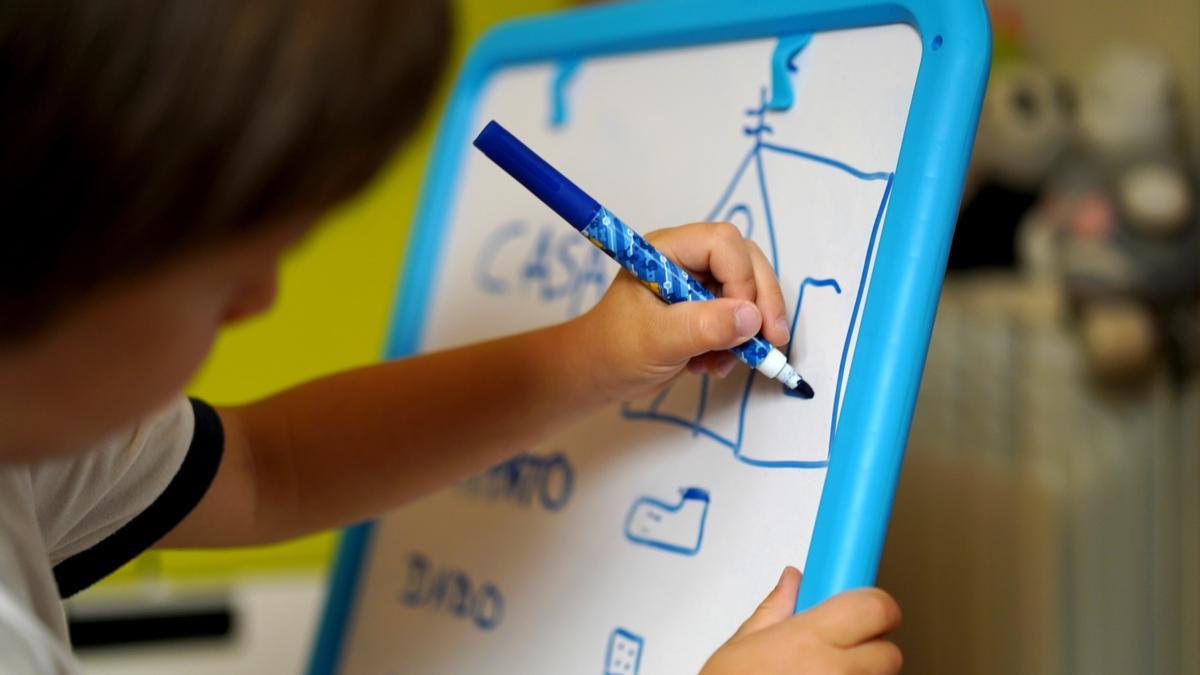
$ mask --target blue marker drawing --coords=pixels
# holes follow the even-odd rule
[[[581,60],[576,58],[562,60],[558,62],[556,71],[551,83],[550,99],[551,103],[550,126],[557,129],[565,126],[569,121],[570,112],[567,99],[567,89],[581,65]]]
[[[644,641],[642,637],[626,629],[617,627],[610,634],[606,651],[604,675],[638,675]]]
[[[545,455],[521,453],[459,483],[457,488],[464,493],[489,502],[506,501],[525,508],[536,506],[550,512],[557,512],[567,504],[572,494],[575,480],[575,472],[568,455],[560,451]]]
[[[513,220],[500,225],[483,240],[475,261],[473,273],[475,284],[482,292],[494,295],[519,295],[530,296],[544,303],[561,303],[565,309],[565,319],[573,318],[599,300],[607,289],[612,276],[603,253],[572,232],[548,221],[536,229],[526,220]]]
[[[504,599],[499,589],[491,582],[478,583],[461,570],[444,566],[436,566],[429,556],[420,552],[411,552],[408,557],[407,573],[404,588],[396,592],[395,599],[403,606],[414,609],[423,609],[445,613],[457,619],[468,621],[480,630],[492,630],[502,621],[504,609]]]
[[[649,496],[640,497],[633,502],[626,518],[624,528],[625,536],[630,542],[692,557],[699,552],[703,539],[705,523],[710,502],[710,495],[706,490],[696,487],[689,487],[680,491],[681,496],[677,503],[671,504]]]
[[[748,372],[737,405],[736,429],[723,431],[706,422],[706,414],[711,412],[710,400],[713,396],[713,383],[708,376],[699,377],[697,401],[690,416],[663,410],[663,404],[677,387],[690,385],[690,378],[675,382],[646,405],[625,402],[622,406],[622,414],[625,419],[662,422],[686,428],[696,437],[706,438],[730,449],[738,461],[761,468],[818,469],[827,466],[839,409],[847,362],[857,320],[862,308],[863,294],[882,219],[891,191],[894,173],[885,171],[866,171],[834,158],[770,142],[766,139],[774,130],[765,120],[769,110],[765,89],[760,89],[759,105],[745,111],[751,122],[742,129],[743,134],[753,139],[753,143],[741,160],[719,198],[704,220],[725,220],[744,228],[743,235],[749,237],[756,224],[756,215],[765,228],[767,241],[766,252],[776,271],[782,271],[775,233],[775,222],[763,159],[764,153],[813,163],[865,183],[883,182],[882,193],[867,244],[837,367],[837,375],[830,393],[828,385],[818,388],[818,397],[832,394],[832,400],[828,443],[822,448],[809,450],[805,458],[759,458],[745,446],[746,415],[756,378],[754,371]],[[794,336],[804,305],[805,291],[810,287],[841,296],[843,286],[835,279],[809,276],[801,282],[792,320],[792,332]],[[755,182],[751,201],[736,201],[732,198],[745,179]],[[812,405],[815,401],[796,399],[795,405]],[[793,345],[788,344],[787,359],[792,360]],[[782,39],[776,55],[785,47]]]
[[[813,35],[807,33],[780,37],[772,56],[772,97],[766,106],[775,111],[785,111],[791,108],[795,99],[790,73],[797,72],[798,68],[795,64],[795,59],[811,40]]]
[[[493,294],[501,295],[510,291],[511,285],[509,281],[496,275],[492,271],[492,263],[497,252],[508,242],[519,239],[524,235],[527,228],[525,222],[518,220],[506,223],[491,233],[485,241],[481,249],[480,258],[476,265],[475,276],[476,284],[481,290]]]
[[[800,317],[803,304],[804,295],[806,287],[825,288],[830,288],[839,296],[842,292],[841,287],[835,279],[815,279],[808,277],[803,280],[799,288],[796,308],[790,325],[789,334],[794,338],[788,343],[785,353],[791,358]],[[799,398],[794,391],[785,387],[780,387],[785,395]]]

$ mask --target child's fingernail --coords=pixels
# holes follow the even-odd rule
[[[739,336],[744,337],[752,337],[757,333],[760,322],[760,315],[757,309],[752,305],[747,303],[738,307],[735,312],[735,326]]]
[[[734,358],[729,358],[718,365],[715,373],[719,378],[723,378],[729,375],[738,362]]]
[[[783,336],[785,340],[789,338],[790,328],[788,322],[783,317],[779,317],[774,322],[775,333],[776,332]]]

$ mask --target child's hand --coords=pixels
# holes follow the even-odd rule
[[[768,259],[754,242],[744,238],[736,227],[727,223],[699,223],[652,232],[645,238],[667,256],[685,268],[719,297],[710,302],[685,302],[667,306],[624,270],[619,274],[602,300],[589,312],[573,322],[586,349],[594,376],[593,383],[612,400],[635,398],[658,391],[684,369],[725,377],[739,361],[726,350],[761,332],[774,345],[785,345],[790,335],[783,295]]]
[[[900,609],[889,595],[878,589],[859,589],[840,594],[801,614],[792,615],[801,575],[795,568],[787,567],[777,585],[755,612],[722,647],[717,650],[703,668],[700,675],[728,675],[750,673],[757,675],[841,674],[892,675],[900,672],[902,659],[899,647],[882,638],[900,624]]]

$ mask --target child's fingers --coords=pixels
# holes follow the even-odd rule
[[[710,374],[714,372],[714,366],[715,352],[710,352],[692,358],[687,365],[687,370],[697,375]]]
[[[797,594],[801,580],[801,574],[796,568],[788,566],[784,570],[774,589],[767,596],[752,615],[743,623],[735,633],[734,637],[740,637],[767,628],[793,616]]]
[[[775,271],[759,246],[751,240],[746,242],[754,271],[756,287],[756,302],[763,316],[763,334],[773,345],[785,345],[789,339],[790,327],[787,317],[785,300]]]
[[[845,592],[828,599],[803,615],[815,631],[832,644],[843,647],[852,647],[887,634],[899,626],[901,619],[900,607],[887,593],[875,588],[864,588]]]
[[[727,376],[736,366],[738,360],[730,351],[718,351],[703,354],[691,359],[688,364],[688,371],[697,374],[708,374],[720,378]]]
[[[655,232],[650,235],[651,242],[664,253],[701,278],[711,278],[719,286],[722,297],[756,301],[764,318],[762,329],[765,337],[774,344],[781,345],[788,341],[789,326],[784,299],[776,274],[770,262],[757,244],[744,238],[739,230],[730,223],[713,222],[686,225]]]
[[[697,276],[709,275],[720,285],[722,297],[754,301],[756,296],[756,276],[747,242],[737,227],[729,223],[710,222],[692,224],[657,231],[646,237],[655,247]]]
[[[852,672],[874,675],[895,675],[901,672],[903,663],[903,657],[900,648],[894,643],[884,640],[874,640],[865,644],[852,648],[846,652],[846,659],[853,665]]]
[[[762,317],[756,305],[751,302],[728,299],[717,299],[704,302],[683,302],[668,306],[658,313],[655,328],[652,332],[654,339],[648,346],[653,350],[649,355],[652,359],[664,363],[681,363],[701,354],[712,351],[726,350],[743,342],[757,333],[761,326]]]
[[[723,378],[729,375],[740,361],[730,352],[724,351],[722,352],[713,352],[711,373],[718,378]]]

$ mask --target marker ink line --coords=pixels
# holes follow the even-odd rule
[[[474,145],[498,165],[667,303],[712,300],[716,297],[698,281],[664,255],[496,122],[491,120],[474,141]],[[741,360],[768,377],[778,380],[805,398],[813,398],[813,390],[787,361],[786,355],[758,335],[730,350]]]

